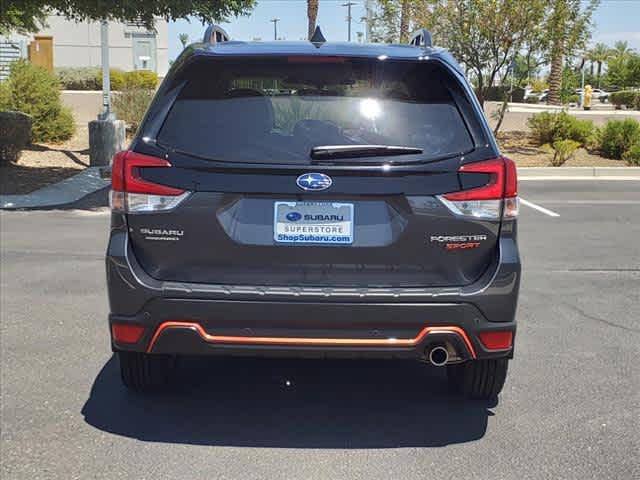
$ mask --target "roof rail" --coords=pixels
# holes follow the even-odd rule
[[[430,32],[426,29],[420,29],[412,34],[409,44],[418,47],[432,47],[432,37]]]
[[[226,42],[230,40],[230,38],[226,31],[219,26],[220,25],[210,24],[205,31],[203,39],[203,43],[215,44],[222,42]]]

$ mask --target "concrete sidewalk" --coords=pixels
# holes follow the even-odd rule
[[[89,167],[76,175],[59,182],[27,194],[13,195],[0,195],[0,209],[32,209],[47,208],[71,205],[86,196],[94,193],[109,186],[110,182],[110,178],[103,178],[102,172],[105,167]]]
[[[518,170],[518,178],[521,179],[576,179],[594,179],[607,180],[612,179],[619,180],[640,180],[640,167],[520,167]]]

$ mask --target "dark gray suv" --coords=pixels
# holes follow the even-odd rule
[[[235,355],[339,358],[410,358],[446,368],[451,384],[473,398],[491,398],[501,391],[513,352],[520,265],[516,236],[518,205],[516,171],[513,161],[501,156],[473,92],[456,62],[446,51],[430,46],[425,32],[409,45],[393,45],[314,42],[233,42],[220,35],[210,35],[205,42],[188,47],[165,78],[130,149],[114,157],[112,173],[112,224],[106,262],[109,294],[112,347],[118,356],[124,385],[141,391],[165,384],[179,355]]]

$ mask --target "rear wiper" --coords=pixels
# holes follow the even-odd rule
[[[384,156],[392,156],[418,154],[424,153],[422,149],[414,147],[386,145],[328,145],[313,147],[310,154],[311,158],[315,160],[322,160],[342,158],[355,158]]]

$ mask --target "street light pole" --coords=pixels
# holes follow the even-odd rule
[[[277,40],[277,22],[281,20],[278,18],[274,18],[270,20],[274,25],[274,40]]]
[[[353,6],[357,4],[354,2],[348,2],[343,4],[342,5],[342,6],[347,7],[348,11],[347,19],[348,27],[348,40],[350,43],[351,39],[351,21],[352,23],[351,8]]]
[[[103,106],[103,110],[99,116],[99,120],[107,120],[112,119],[111,106],[109,55],[108,23],[106,19],[102,19],[101,22],[100,34],[101,40],[101,53],[102,75]]]

